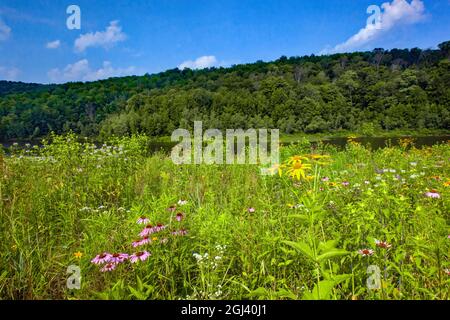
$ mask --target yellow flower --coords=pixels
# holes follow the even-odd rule
[[[292,177],[298,179],[296,180],[306,179],[306,171],[311,169],[311,166],[312,165],[303,163],[301,160],[296,161],[298,162],[293,163],[291,167],[287,170],[287,173]]]
[[[449,179],[443,184],[445,187],[449,187],[450,185],[450,179]]]
[[[75,252],[74,255],[76,259],[81,259],[81,258],[83,254],[83,252],[82,254],[79,250],[78,252]]]
[[[152,241],[154,241],[158,240],[158,237],[154,237],[153,236]]]
[[[313,176],[306,176],[306,180],[310,181],[314,180],[315,177]]]
[[[338,184],[334,182],[330,182],[328,183],[330,187],[336,187],[337,185]]]
[[[296,155],[291,157],[290,157],[287,162],[289,164],[301,163],[304,160],[310,160],[307,158],[302,156]]]

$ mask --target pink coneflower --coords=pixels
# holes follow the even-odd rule
[[[170,206],[167,210],[172,212],[176,210],[176,205],[171,205],[173,206]]]
[[[107,264],[99,271],[104,272],[110,272],[114,270],[116,268],[117,264],[113,263],[109,263]]]
[[[175,218],[179,223],[184,217],[183,213],[180,212],[179,214],[178,212]]]
[[[246,210],[250,213],[253,213],[257,210],[255,208],[251,207]]]
[[[91,263],[98,264],[102,264],[108,262],[112,256],[110,253],[104,252],[104,253],[97,255],[93,260],[92,258]]]
[[[116,254],[112,254],[110,259],[109,262],[112,263],[116,264],[124,262],[127,258],[128,260],[128,254],[120,253],[114,253]]]
[[[146,251],[141,251],[143,252],[138,252],[130,256],[130,262],[132,263],[136,263],[139,259],[140,261],[144,261],[151,255],[150,253]]]
[[[321,181],[326,182],[327,182],[331,179],[328,177],[323,177],[321,180]]]
[[[139,235],[142,237],[145,237],[154,232],[154,227],[150,224],[148,224],[141,232]]]
[[[185,205],[189,202],[186,200],[180,199],[177,204],[181,206]]]
[[[377,240],[375,240],[375,242],[376,246],[381,248],[388,249],[392,247],[392,245],[387,243],[388,242]]]
[[[345,186],[349,186],[351,184],[349,182],[345,181],[341,183],[343,184],[341,185]]]
[[[358,253],[363,256],[372,256],[374,253],[375,252],[371,249],[360,249],[362,250],[358,250]]]
[[[150,240],[149,236],[144,236],[142,239],[134,241],[132,244],[133,247],[141,246],[147,244],[151,242],[151,238]]]
[[[173,230],[172,235],[179,236],[177,235],[182,236],[183,236],[187,234],[187,230],[183,229],[179,229],[181,230],[174,231]]]
[[[450,239],[450,235],[448,235],[448,239]]]
[[[439,193],[435,190],[430,190],[429,192],[425,193],[425,197],[426,196],[430,198],[439,198],[441,197]]]
[[[446,268],[448,269],[444,269],[444,271],[449,277],[450,275],[450,269]]]
[[[137,221],[138,224],[145,224],[149,223],[149,219],[144,216],[141,216]]]
[[[154,232],[158,232],[163,230],[167,227],[165,225],[158,223],[154,228]]]

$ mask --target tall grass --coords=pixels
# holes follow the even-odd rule
[[[330,165],[315,165],[309,173],[310,179],[297,181],[286,176],[261,176],[256,165],[174,165],[165,154],[145,155],[146,137],[115,139],[102,147],[78,142],[74,136],[55,137],[43,147],[13,150],[11,155],[0,157],[0,219],[0,298],[7,299],[309,299],[448,299],[450,279],[448,274],[450,241],[449,188],[448,184],[450,151],[449,144],[420,149],[407,145],[373,151],[355,143],[340,151],[327,147],[311,150],[307,144],[282,148],[283,160],[295,154],[325,153],[331,155]],[[146,261],[121,263],[113,272],[103,272],[90,260],[104,251],[131,253],[138,251],[132,244],[144,226],[136,223],[140,216],[147,216],[152,224],[161,223],[169,228],[154,234],[155,239],[144,248],[152,254]],[[81,270],[81,290],[67,289],[68,265],[78,265]],[[367,286],[369,264],[381,269],[381,287],[373,290]],[[393,245],[388,250],[375,245],[375,238]],[[357,251],[365,248],[375,250],[372,256],[363,256]],[[186,205],[177,205],[176,211],[167,210],[181,199],[188,200]],[[425,194],[434,188],[441,198],[429,198]],[[170,231],[186,229],[187,235],[172,235]],[[174,219],[177,212],[183,212],[183,221]]]

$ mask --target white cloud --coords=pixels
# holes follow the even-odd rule
[[[0,17],[0,41],[4,41],[8,39],[10,35],[11,31],[11,29]]]
[[[425,18],[425,6],[422,0],[413,0],[410,2],[406,0],[394,0],[390,3],[386,2],[381,5],[382,10],[381,15],[381,22],[377,25],[369,23],[357,33],[344,42],[335,46],[332,50],[328,49],[324,50],[319,54],[325,54],[350,51],[354,49],[362,46],[376,39],[383,34],[398,26],[408,24],[414,24],[421,21]]]
[[[75,81],[93,81],[113,77],[128,76],[136,73],[136,69],[133,65],[127,68],[114,68],[109,61],[104,61],[102,67],[96,70],[92,70],[87,59],[84,59],[79,61],[72,64],[67,65],[63,70],[57,68],[50,70],[47,74],[50,80],[57,83]]]
[[[56,40],[54,41],[49,42],[46,44],[46,48],[49,49],[55,49],[59,47],[61,43],[60,40]]]
[[[6,67],[0,66],[0,80],[7,80],[12,81],[17,80],[18,77],[20,73],[20,71],[18,68],[12,67]]]
[[[203,56],[198,58],[194,61],[191,60],[185,61],[178,66],[178,69],[182,70],[186,68],[193,69],[200,69],[207,68],[215,66],[218,62],[215,56]]]
[[[75,41],[75,51],[82,52],[90,47],[102,47],[106,49],[110,48],[118,42],[124,41],[127,37],[123,31],[122,33],[122,28],[119,24],[119,21],[111,21],[109,26],[107,27],[105,31],[98,31],[94,33],[88,33],[80,35]]]

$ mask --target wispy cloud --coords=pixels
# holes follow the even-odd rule
[[[136,73],[136,69],[133,65],[127,68],[114,68],[109,61],[104,61],[102,67],[98,69],[94,70],[89,66],[89,62],[86,58],[72,64],[67,65],[64,69],[61,70],[57,68],[50,70],[47,74],[50,80],[57,83],[75,81],[93,81],[113,77],[128,76]]]
[[[46,48],[49,49],[55,49],[59,48],[61,43],[60,40],[56,40],[54,41],[49,42],[46,44]]]
[[[20,71],[18,68],[12,67],[8,67],[0,66],[0,80],[7,80],[12,81],[17,80],[18,76],[20,75]]]
[[[111,21],[109,26],[107,27],[105,31],[98,31],[94,33],[88,33],[80,35],[75,41],[74,47],[76,51],[81,52],[85,51],[88,47],[102,47],[108,49],[115,45],[117,43],[126,40],[127,36],[123,31],[122,33],[122,28],[119,24],[119,21]]]
[[[337,45],[331,49],[326,49],[320,52],[320,54],[326,54],[350,51],[365,45],[378,38],[387,32],[401,25],[414,24],[421,21],[426,17],[425,10],[425,6],[422,0],[414,0],[410,1],[404,0],[394,0],[390,3],[386,2],[381,5],[382,10],[381,15],[381,22],[377,25],[369,23],[357,33],[344,42]]]
[[[218,62],[215,56],[202,56],[194,60],[189,60],[185,61],[178,66],[179,69],[182,70],[186,68],[193,69],[200,69],[212,67],[217,65],[219,63]]]
[[[0,41],[4,41],[8,39],[11,33],[11,29],[0,17]]]
[[[19,11],[13,8],[7,7],[0,7],[0,14],[6,17],[10,20],[21,21],[30,22],[28,23],[45,24],[50,26],[54,26],[58,23],[54,20],[43,17],[40,15],[33,14],[27,13],[23,11]]]

